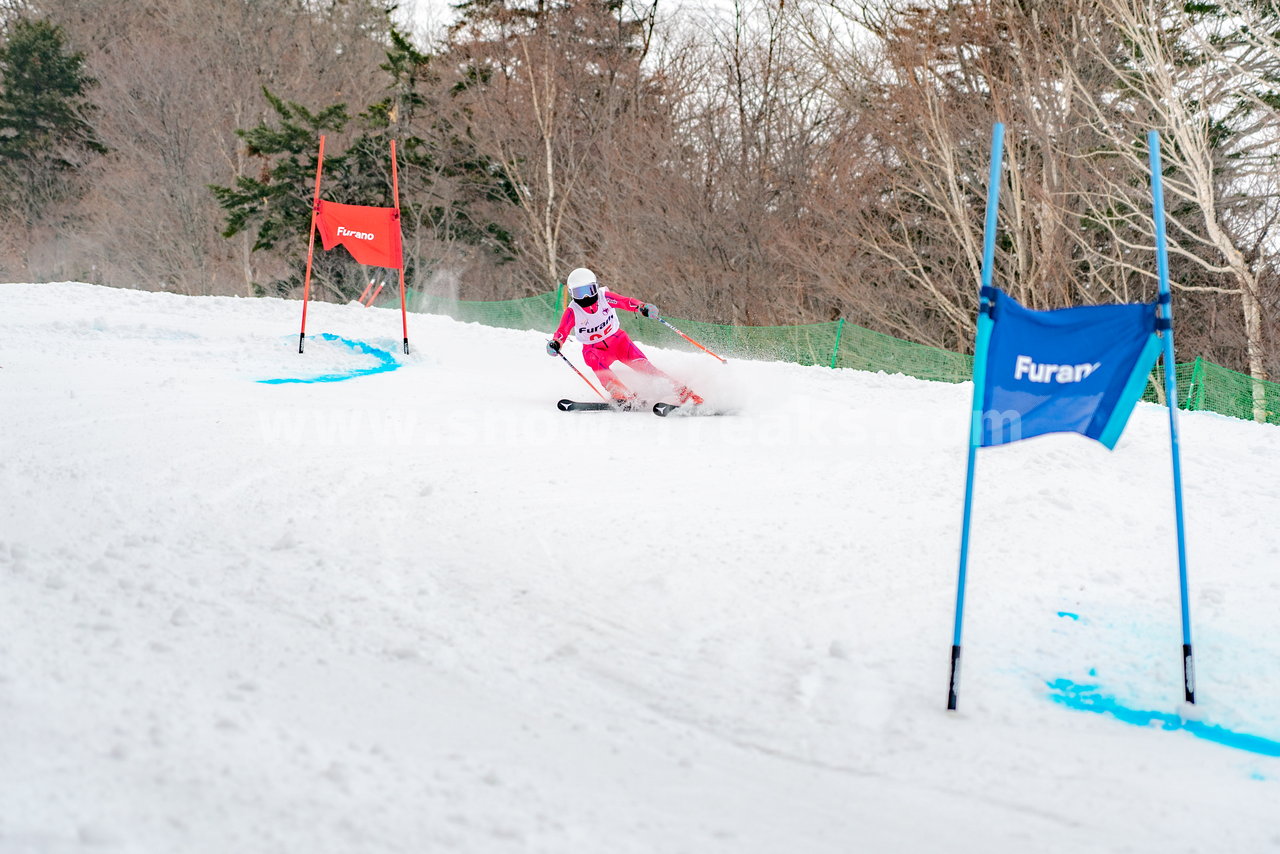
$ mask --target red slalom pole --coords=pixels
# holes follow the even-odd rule
[[[311,277],[316,227],[316,217],[320,203],[320,188],[325,140],[325,136],[321,135],[319,141],[319,151],[317,163],[316,180],[313,202],[308,253],[304,282],[304,293],[302,318],[299,343],[299,354],[303,353],[304,348],[306,320],[309,297],[309,285]]]
[[[609,402],[603,393],[600,392],[593,383],[582,374],[567,358],[562,352],[557,351],[557,353],[564,362],[603,400]]]
[[[366,298],[367,297],[374,284],[374,279],[371,278],[366,287],[362,292],[357,301],[364,306]]]
[[[408,355],[409,349],[407,326],[407,311],[406,306],[403,249],[401,241],[399,273],[400,297],[402,312],[403,342],[404,353]],[[393,179],[393,192],[395,200],[395,216],[398,229],[400,227],[400,206],[398,188],[398,171],[396,153],[396,142],[392,138],[390,145]]]
[[[710,350],[700,343],[678,329],[664,318],[658,317],[659,322],[666,326],[690,343],[701,349],[705,352],[719,360],[722,364],[727,364],[727,360]]]

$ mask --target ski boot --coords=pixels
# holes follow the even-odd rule
[[[686,386],[681,386],[677,391],[678,401],[680,405],[691,403],[695,405],[699,405],[704,403],[704,399]]]

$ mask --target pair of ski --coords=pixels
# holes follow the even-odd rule
[[[567,399],[563,399],[557,402],[557,407],[565,412],[602,411],[644,411],[645,406],[623,406],[608,402],[598,401],[575,401]],[[701,405],[689,403],[681,404],[658,402],[652,406],[651,411],[656,415],[664,417],[671,415],[702,415],[719,414],[713,411],[703,409]]]

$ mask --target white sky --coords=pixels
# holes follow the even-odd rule
[[[398,18],[409,25],[416,34],[423,36],[436,32],[453,20],[454,12],[450,5],[459,0],[404,0],[398,11]],[[726,11],[732,10],[733,0],[659,0],[659,12],[664,15],[668,15],[679,10],[695,10],[720,9]]]
[[[436,31],[452,20],[453,14],[449,0],[404,0],[399,9],[397,15],[402,21],[409,24],[416,35],[425,35]]]

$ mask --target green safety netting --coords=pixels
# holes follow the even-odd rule
[[[1280,383],[1254,379],[1248,375],[1234,371],[1198,357],[1189,367],[1186,409],[1211,411],[1237,418],[1280,425]],[[1178,364],[1179,375],[1185,366]]]
[[[1147,385],[1141,400],[1164,405],[1166,399],[1163,364],[1159,362],[1153,369],[1148,379]],[[1193,367],[1192,363],[1175,364],[1175,378],[1179,407],[1184,409],[1188,408],[1191,377]]]
[[[733,326],[670,318],[668,322],[712,351],[724,357],[789,362],[805,365],[830,365],[837,343],[837,323],[828,323],[785,326]],[[638,315],[623,313],[621,317],[623,327],[638,342],[674,349],[691,350],[697,349],[665,326],[646,320]]]
[[[670,318],[669,322],[721,356],[896,373],[931,381],[966,382],[972,378],[972,356],[914,343],[840,321],[788,326],[735,326]],[[1175,365],[1179,409],[1215,412],[1236,418],[1280,425],[1280,383],[1258,380],[1197,357],[1195,361]],[[410,292],[406,293],[411,310],[497,327],[550,333],[557,326],[563,305],[562,290],[525,298],[495,301],[467,301]],[[628,313],[621,313],[623,326],[636,341],[674,349],[695,350],[668,328]],[[1165,402],[1162,367],[1155,367],[1143,399],[1161,404]]]
[[[956,383],[970,381],[972,377],[973,359],[971,355],[949,351],[896,338],[848,323],[844,328],[838,352],[832,362],[833,367],[838,367],[903,374],[921,379]]]
[[[444,315],[465,322],[474,322],[489,326],[522,330],[535,329],[553,329],[559,317],[556,294],[550,293],[519,299],[492,301],[468,301],[417,293],[410,289],[406,293],[406,301],[410,310],[423,313]]]

